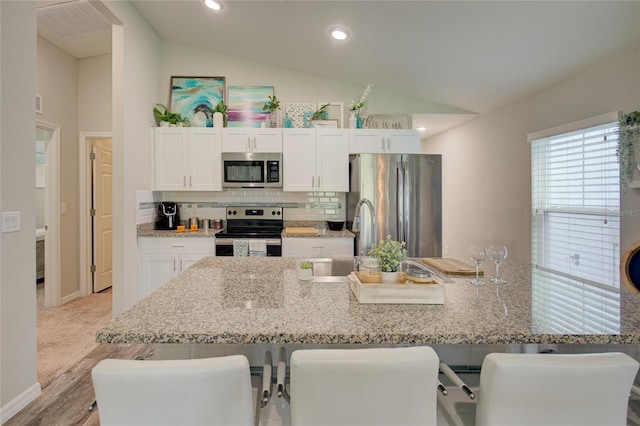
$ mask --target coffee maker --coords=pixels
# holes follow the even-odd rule
[[[179,209],[177,203],[173,202],[162,202],[158,204],[157,215],[157,220],[155,223],[155,230],[175,230],[179,224],[180,220]]]

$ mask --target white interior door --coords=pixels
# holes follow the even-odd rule
[[[93,256],[95,268],[93,283],[93,292],[99,292],[112,286],[112,165],[112,140],[109,138],[93,139],[93,151],[95,155],[93,179],[93,203],[95,212],[93,216]]]

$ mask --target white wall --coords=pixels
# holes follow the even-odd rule
[[[60,126],[60,163],[59,168],[60,202],[66,204],[66,213],[60,215],[60,269],[61,273],[60,290],[60,298],[69,300],[78,296],[79,288],[79,231],[78,227],[79,215],[78,156],[78,61],[73,57],[39,36],[37,42],[37,92],[43,96],[43,112],[37,119]]]
[[[78,122],[79,132],[110,132],[112,128],[112,54],[78,60]]]
[[[353,85],[308,74],[227,55],[202,50],[170,42],[162,42],[161,90],[156,102],[169,104],[170,76],[225,76],[227,85],[261,85],[274,86],[274,93],[282,101],[281,108],[286,103],[313,103],[333,101],[344,103],[345,116],[352,100],[359,99],[368,82],[362,82],[362,85]],[[448,113],[467,112],[452,108],[399,96],[375,87],[375,81],[366,106],[368,113]]]
[[[592,66],[561,83],[435,136],[422,143],[426,153],[441,153],[443,157],[443,247],[448,247],[450,256],[466,258],[469,245],[502,242],[508,246],[512,257],[530,261],[530,190],[531,182],[530,147],[525,136],[529,133],[619,110],[626,112],[640,109],[640,51],[633,51]],[[640,219],[637,214],[640,204],[640,191],[630,189],[622,198],[622,209],[629,213],[622,218],[621,241],[622,252],[633,242],[640,239]]]
[[[35,277],[35,167],[34,144],[35,139],[36,47],[36,3],[32,1],[16,2],[0,1],[0,105],[0,207],[2,211],[19,211],[21,215],[21,230],[17,232],[0,234],[0,422],[4,422],[38,396],[40,389],[36,374],[36,300]]]
[[[138,189],[150,189],[150,127],[153,120],[152,107],[157,101],[161,88],[159,73],[160,65],[160,39],[130,3],[117,1],[106,1],[105,4],[123,25],[113,27],[112,62],[113,90],[112,100],[114,172],[113,187],[113,245],[114,249],[113,270],[113,315],[116,316],[131,306],[137,298],[138,257],[137,252],[137,205],[136,194]]]

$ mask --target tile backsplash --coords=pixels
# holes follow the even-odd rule
[[[179,204],[181,218],[196,217],[203,219],[212,219],[225,218],[225,208],[229,206],[252,205],[278,205],[284,207],[284,220],[299,220],[303,221],[324,220],[345,220],[346,212],[346,194],[331,192],[288,192],[266,189],[240,189],[238,190],[227,190],[219,192],[193,192],[189,191],[171,192],[138,191],[137,197],[138,203],[138,224],[154,222],[157,204],[162,201],[173,201]]]

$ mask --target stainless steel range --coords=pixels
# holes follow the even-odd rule
[[[226,229],[216,234],[215,243],[216,256],[234,256],[234,241],[236,248],[236,256],[239,251],[239,244],[246,242],[248,255],[282,256],[281,235],[283,228],[283,208],[276,206],[234,206],[226,208]]]

